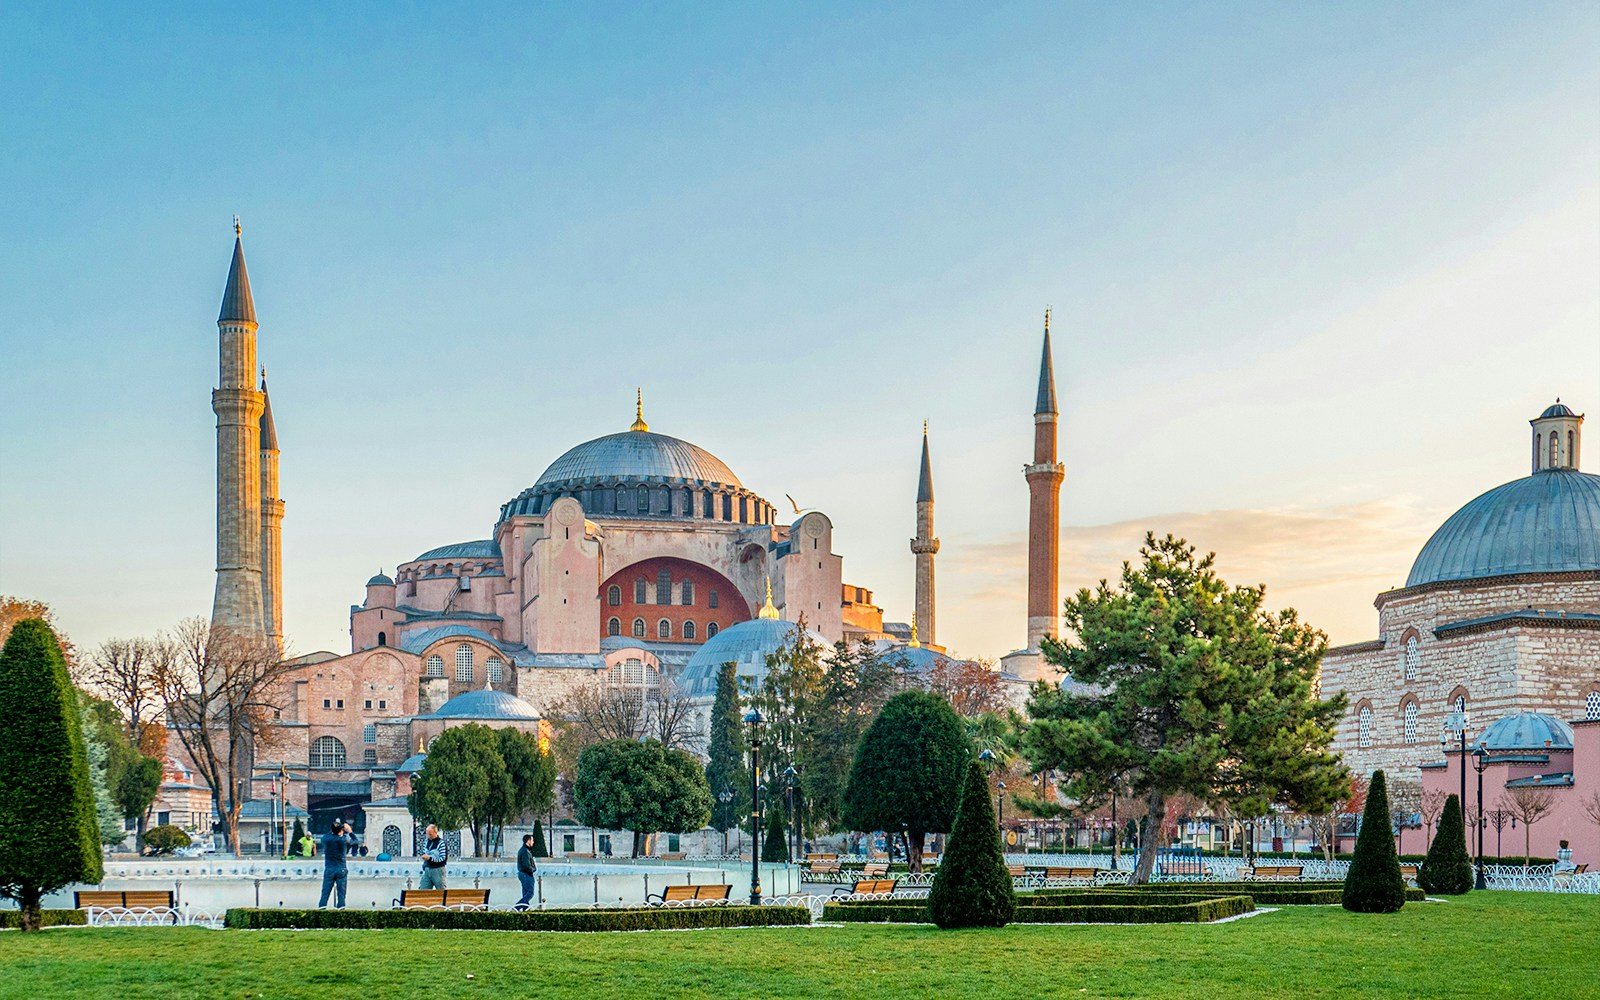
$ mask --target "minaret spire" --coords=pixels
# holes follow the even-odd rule
[[[261,371],[260,391],[264,408],[259,422],[260,456],[260,491],[261,583],[264,631],[281,649],[283,636],[282,619],[282,566],[281,529],[285,506],[280,496],[279,467],[279,449],[264,367]]]
[[[934,558],[940,547],[939,539],[934,536],[934,512],[933,489],[927,425],[924,421],[919,481],[915,504],[916,516],[916,536],[910,540],[910,548],[915,557],[915,601],[914,622],[920,624],[921,635],[926,644],[936,643],[935,624],[935,575]]]
[[[256,335],[258,327],[243,254],[241,230],[235,219],[235,244],[219,317],[219,382],[211,397],[217,424],[217,560],[212,625],[254,637],[268,632],[263,612],[262,529],[265,516],[263,505],[262,429],[266,403],[264,393],[256,387]],[[275,461],[270,471],[275,481]]]
[[[1049,328],[1051,311],[1046,308],[1038,388],[1034,415],[1035,433],[1033,462],[1023,467],[1030,496],[1028,571],[1027,649],[1038,650],[1044,636],[1056,637],[1059,629],[1059,492],[1064,476],[1064,466],[1057,461],[1058,411]]]

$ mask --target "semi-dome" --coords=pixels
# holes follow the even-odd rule
[[[539,714],[531,705],[507,692],[486,688],[466,692],[447,701],[434,712],[424,717],[437,719],[496,720],[539,720]]]
[[[1569,725],[1555,716],[1534,712],[1522,712],[1502,718],[1491,724],[1474,744],[1490,751],[1569,749],[1573,748],[1573,731]]]
[[[1435,582],[1529,573],[1600,570],[1600,477],[1570,469],[1550,469],[1504,484],[1477,497],[1451,516],[1426,543],[1413,565],[1405,586],[1412,587]]]
[[[726,662],[735,662],[736,675],[742,684],[758,686],[764,681],[767,671],[766,660],[768,656],[792,642],[800,630],[797,623],[775,618],[759,617],[730,626],[705,642],[691,657],[676,681],[684,694],[691,697],[714,695],[721,665]],[[811,639],[826,649],[830,644],[822,635],[812,630],[807,630]]]
[[[431,549],[415,557],[411,562],[419,562],[442,559],[501,559],[501,553],[498,543],[491,539],[483,539],[449,544]]]

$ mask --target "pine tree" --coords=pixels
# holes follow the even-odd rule
[[[122,843],[126,835],[123,825],[123,818],[111,792],[108,780],[108,768],[110,760],[110,748],[98,738],[90,711],[86,705],[80,708],[80,727],[83,733],[91,787],[96,809],[96,825],[100,844],[106,848]]]
[[[745,761],[746,750],[740,711],[735,663],[727,662],[720,666],[710,721],[706,777],[713,799],[711,827],[725,832],[739,825],[749,806],[749,779]]]
[[[769,807],[767,811],[769,816],[765,841],[762,848],[761,861],[771,863],[788,862],[790,859],[786,833],[781,808]]]
[[[541,858],[550,856],[548,846],[543,828],[541,819],[536,818],[531,832],[534,839],[534,843],[531,849],[534,857]]]
[[[1390,817],[1384,771],[1376,770],[1372,775],[1356,847],[1344,885],[1343,905],[1348,911],[1372,913],[1389,913],[1399,911],[1405,903],[1405,882],[1400,872]]]
[[[1472,863],[1467,851],[1459,797],[1452,793],[1447,799],[1437,832],[1418,872],[1418,885],[1428,892],[1444,895],[1464,895],[1473,888],[1474,877]]]
[[[968,766],[957,816],[945,853],[937,869],[929,896],[929,909],[935,923],[942,928],[977,927],[1002,927],[1014,918],[1015,898],[1012,878],[1006,866],[988,785],[978,760],[972,760]]]
[[[293,854],[298,853],[300,849],[299,845],[301,840],[305,837],[305,829],[301,819],[297,817],[295,820],[290,842],[286,854]]]
[[[29,619],[16,623],[0,652],[0,895],[16,900],[21,908],[21,926],[26,932],[39,929],[42,895],[74,882],[99,883],[103,873],[95,805],[81,725],[77,695],[70,682],[57,638],[43,620]]]

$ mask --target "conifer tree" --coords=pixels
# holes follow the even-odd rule
[[[42,895],[75,882],[96,883],[102,879],[102,866],[97,818],[77,700],[56,637],[44,620],[28,619],[16,623],[0,652],[0,799],[0,895],[15,900],[20,907],[23,931],[39,930]]]
[[[286,854],[298,853],[300,841],[305,837],[306,831],[301,819],[298,816],[295,820],[290,842],[287,849]]]
[[[769,807],[767,811],[769,815],[765,841],[762,848],[761,861],[771,863],[786,862],[790,861],[786,832],[781,809]]]
[[[1459,797],[1452,793],[1447,799],[1437,832],[1418,872],[1418,885],[1428,892],[1444,895],[1458,895],[1467,893],[1473,888],[1474,872],[1467,850]]]
[[[933,921],[942,928],[975,927],[1000,927],[1011,921],[1015,913],[1015,896],[1012,878],[1006,866],[987,781],[977,759],[968,764],[956,820],[944,855],[935,874],[929,897],[929,908]]]
[[[750,783],[745,759],[746,749],[740,710],[735,663],[725,662],[720,667],[710,721],[706,778],[712,797],[712,828],[725,832],[737,826],[749,807]]]
[[[550,856],[541,819],[536,818],[531,832],[534,839],[534,843],[531,849],[534,857],[541,858]]]
[[[1400,871],[1388,806],[1388,799],[1384,771],[1373,771],[1354,855],[1344,884],[1343,905],[1348,911],[1372,913],[1389,913],[1398,911],[1404,906],[1406,885]]]

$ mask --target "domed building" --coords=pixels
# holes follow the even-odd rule
[[[1345,691],[1350,703],[1335,745],[1356,774],[1381,767],[1414,781],[1419,766],[1438,759],[1440,730],[1455,723],[1453,712],[1466,711],[1471,741],[1489,721],[1537,713],[1560,720],[1600,719],[1600,477],[1579,471],[1582,416],[1558,401],[1532,420],[1531,474],[1487,491],[1450,516],[1421,549],[1402,588],[1378,594],[1379,638],[1330,650],[1321,666],[1324,692]]]

